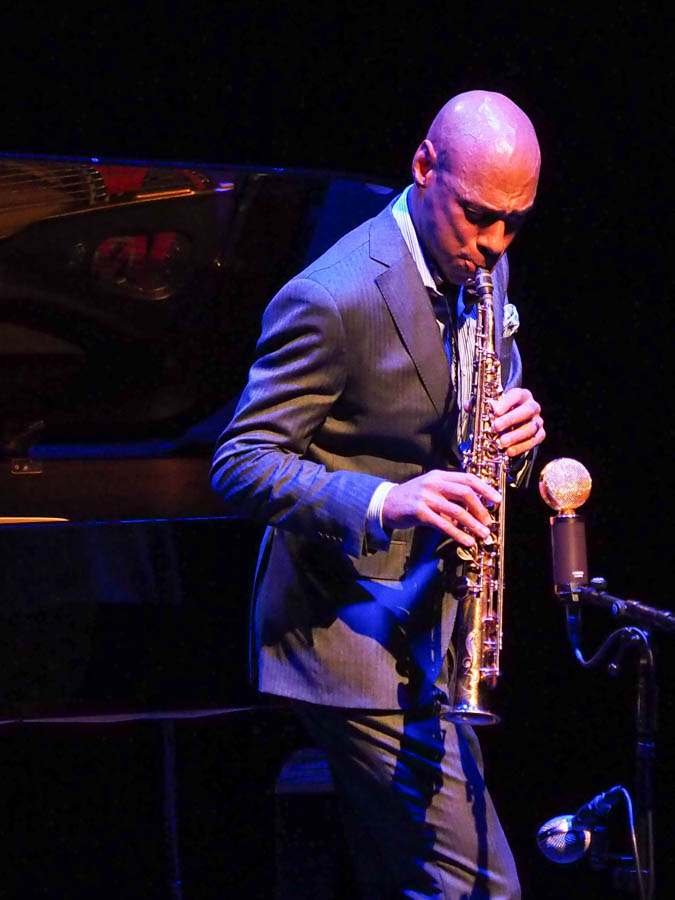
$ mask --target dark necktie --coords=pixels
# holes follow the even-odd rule
[[[457,418],[459,413],[456,403],[456,385],[459,365],[455,319],[457,307],[458,289],[452,285],[441,285],[446,290],[442,294],[429,288],[429,294],[435,317],[443,326],[443,343],[451,376],[450,393],[448,397],[448,405],[442,420],[440,435],[444,458],[448,459],[448,451],[458,456],[457,449]]]
[[[454,323],[457,298],[457,290],[452,286],[443,285],[448,290],[440,294],[429,288],[429,294],[436,319],[443,325],[443,342],[449,366],[453,365],[453,358],[455,327]]]

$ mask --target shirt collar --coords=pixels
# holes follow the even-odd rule
[[[444,285],[440,276],[435,277],[425,257],[411,217],[408,205],[408,195],[413,185],[408,185],[397,199],[392,208],[392,213],[415,264],[423,283],[432,295],[439,296],[452,290],[453,286]],[[474,299],[462,286],[459,290],[458,301],[458,311],[465,316],[475,315]]]
[[[413,185],[408,185],[397,199],[392,208],[392,213],[397,223],[425,287],[440,294],[425,258],[409,212],[407,197]]]

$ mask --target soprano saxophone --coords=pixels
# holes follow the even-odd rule
[[[444,716],[454,722],[477,725],[498,723],[500,717],[489,708],[487,691],[495,686],[500,674],[500,655],[502,636],[505,490],[508,472],[508,456],[499,447],[494,429],[492,404],[502,393],[500,361],[495,350],[494,318],[491,275],[486,269],[478,268],[470,290],[478,296],[472,386],[471,428],[469,442],[461,445],[463,471],[473,474],[501,493],[502,501],[490,509],[493,520],[488,538],[478,538],[472,547],[459,546],[457,552],[463,564],[455,644],[457,659],[456,685],[453,705]]]

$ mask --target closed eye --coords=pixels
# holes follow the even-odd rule
[[[507,215],[499,211],[466,203],[462,203],[462,207],[465,217],[469,223],[473,224],[481,228],[489,228],[496,222],[500,220],[504,222],[506,233],[512,233],[518,231],[523,224],[529,209],[523,212],[513,213]]]
[[[469,205],[463,205],[464,215],[469,222],[480,227],[489,227],[500,218],[497,212],[480,207],[476,207]]]

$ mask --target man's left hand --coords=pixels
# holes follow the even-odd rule
[[[540,407],[529,390],[521,388],[512,388],[504,393],[493,405],[495,416],[493,423],[495,430],[500,435],[500,444],[509,457],[515,457],[539,445],[545,438],[545,431]]]

